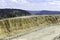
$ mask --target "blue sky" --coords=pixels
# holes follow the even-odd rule
[[[0,0],[0,8],[14,8],[18,9],[31,10],[51,10],[56,11],[60,11],[60,0]]]

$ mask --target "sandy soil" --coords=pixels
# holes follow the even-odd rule
[[[60,32],[60,25],[55,25],[53,26],[47,27],[42,29],[28,34],[17,38],[11,40],[55,40],[53,39],[57,36],[59,36]],[[60,39],[59,38],[59,40],[60,40]]]

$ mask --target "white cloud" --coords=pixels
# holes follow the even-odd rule
[[[60,10],[60,1],[55,0],[51,1],[53,0],[50,1],[50,0],[46,2],[34,3],[36,2],[32,3],[34,2],[30,2],[26,0],[5,0],[7,1],[3,0],[0,0],[0,8],[8,8],[6,7],[11,8],[16,8],[28,10],[46,10],[44,9],[49,10]]]
[[[1,3],[6,1],[4,1],[4,0],[0,0]]]
[[[44,9],[49,10],[60,10],[59,7],[60,9],[60,1],[55,1],[57,0],[53,1],[55,0],[46,2],[35,3],[32,3],[26,0],[25,1],[21,0],[20,0],[22,7],[23,5],[22,9],[35,10],[46,10]]]
[[[26,0],[12,0],[10,1],[16,2],[20,4],[30,3]]]
[[[51,1],[53,2],[48,2],[49,4],[54,5],[58,5],[59,6],[60,5],[60,1]]]
[[[4,1],[6,0],[0,0],[0,7],[6,6],[8,4]]]
[[[20,0],[21,3],[28,3],[28,1],[26,0]]]
[[[18,3],[18,1],[16,0],[12,0],[13,2]]]

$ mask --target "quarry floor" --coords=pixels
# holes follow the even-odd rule
[[[25,35],[20,37],[18,37],[14,39],[11,40],[59,40],[60,40],[60,39],[56,39],[56,37],[58,37],[60,34],[60,25],[55,25],[51,26],[38,30]],[[55,39],[54,39],[54,38],[55,38]]]

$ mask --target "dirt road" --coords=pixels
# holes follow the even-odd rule
[[[17,38],[15,39],[11,39],[14,40],[52,40],[57,36],[59,36],[60,32],[60,25],[57,25],[48,27],[42,29],[28,34]]]

